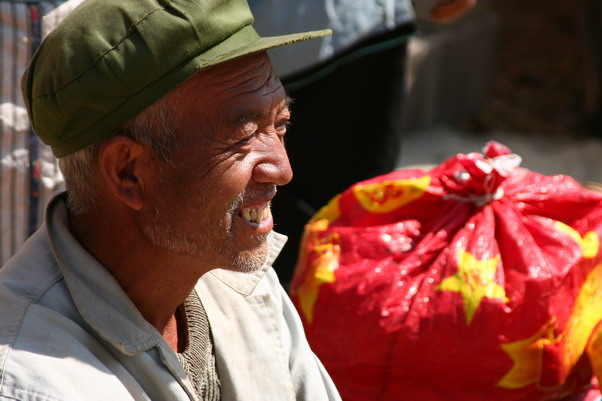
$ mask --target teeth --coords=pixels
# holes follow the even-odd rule
[[[269,216],[269,207],[265,207],[263,210],[262,219],[262,221],[267,219]]]
[[[269,206],[265,206],[263,207],[253,209],[249,208],[243,208],[241,212],[241,217],[245,220],[249,222],[253,222],[258,224],[262,221],[268,219],[270,211],[269,210]]]

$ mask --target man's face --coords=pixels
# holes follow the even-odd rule
[[[242,271],[251,271],[261,267],[267,256],[267,236],[273,226],[269,205],[276,192],[276,185],[284,185],[292,179],[292,173],[283,143],[283,138],[290,115],[283,87],[273,72],[269,58],[263,53],[232,61],[197,74],[178,89],[174,101],[180,116],[179,128],[175,134],[177,147],[173,157],[173,165],[157,162],[160,166],[160,183],[147,207],[142,211],[139,223],[148,238],[156,245],[177,253],[198,256],[201,263],[210,264],[211,269],[218,267]]]

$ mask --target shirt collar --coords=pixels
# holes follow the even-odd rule
[[[249,273],[237,272],[224,269],[217,269],[207,273],[214,276],[234,290],[242,295],[247,296],[251,294],[270,268],[282,249],[287,240],[287,236],[272,231],[268,238],[268,255],[265,263],[259,270]]]

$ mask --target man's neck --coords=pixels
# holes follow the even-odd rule
[[[116,220],[119,224],[108,224],[109,219],[103,217],[102,221],[88,217],[70,218],[70,230],[74,236],[90,254],[102,264],[114,277],[145,319],[160,332],[173,349],[177,350],[178,344],[179,323],[175,316],[178,308],[192,291],[199,278],[209,270],[198,263],[198,259],[172,253],[154,246],[137,232],[129,227],[135,227],[135,223]]]
[[[168,322],[161,334],[162,336],[174,352],[180,353],[184,352],[187,345],[187,328],[185,319],[183,319],[180,312],[181,308],[179,308],[176,312]]]

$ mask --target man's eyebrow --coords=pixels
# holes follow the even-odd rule
[[[239,126],[243,125],[249,121],[265,118],[269,116],[269,113],[265,111],[246,111],[237,116],[233,123],[234,126]],[[286,96],[285,101],[281,108],[278,110],[277,114],[281,114],[283,110],[288,109],[293,100],[288,96]]]

